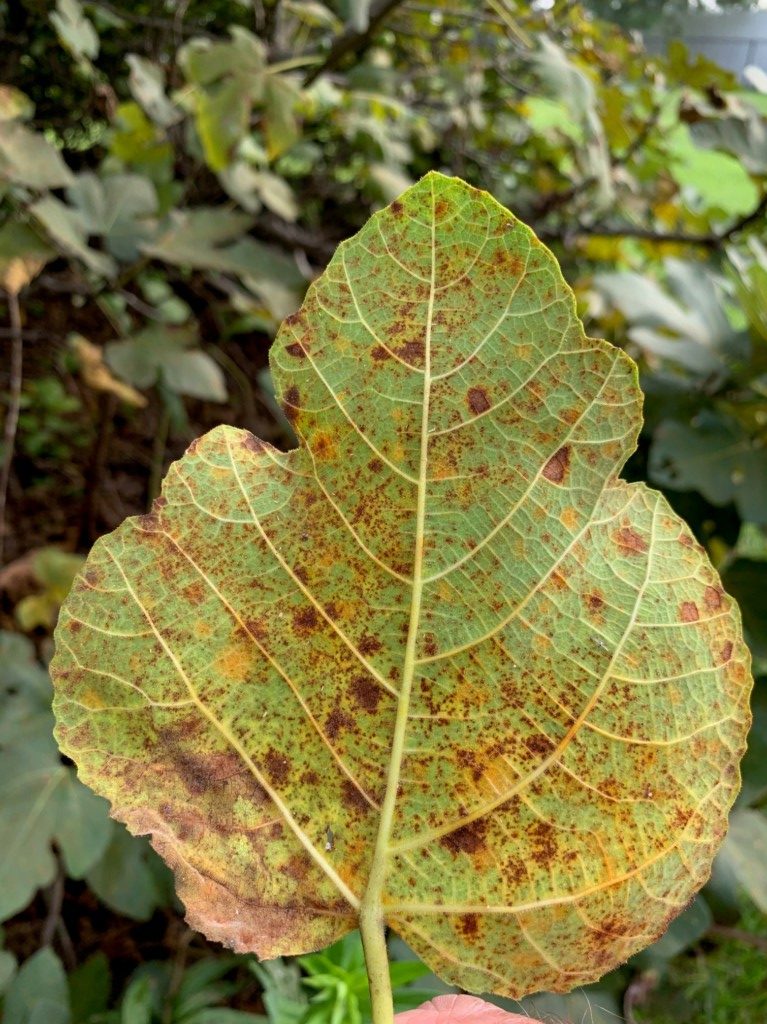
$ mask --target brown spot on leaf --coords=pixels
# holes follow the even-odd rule
[[[396,200],[391,203],[390,208],[392,214],[396,217],[400,217],[403,212],[403,204],[398,200]]]
[[[342,729],[348,729],[352,727],[354,723],[350,716],[338,709],[334,709],[327,718],[326,727],[326,733],[331,740],[335,740]]]
[[[298,341],[286,346],[285,351],[290,355],[296,358],[305,359],[307,354],[303,346]]]
[[[647,542],[637,533],[629,527],[623,527],[615,533],[615,540],[618,546],[624,552],[631,554],[639,554],[647,551],[648,547]]]
[[[558,450],[547,462],[544,467],[542,472],[544,477],[550,481],[558,484],[563,482],[570,466],[571,450],[569,445],[565,445]]]
[[[598,593],[591,593],[587,595],[587,603],[590,611],[597,612],[603,608],[605,603],[604,599]]]
[[[458,925],[459,930],[464,937],[468,939],[474,939],[479,931],[479,920],[478,915],[472,913],[468,913],[459,918]]]
[[[242,436],[241,443],[245,449],[258,453],[263,452],[267,446],[263,441],[249,432],[245,432]]]
[[[371,356],[373,360],[380,362],[387,360],[391,358],[391,354],[388,349],[380,345],[375,345],[371,351]]]
[[[552,749],[552,743],[548,738],[541,734],[537,733],[526,738],[525,743],[526,748],[534,755],[539,756],[547,754]]]
[[[696,603],[689,601],[681,603],[680,616],[682,622],[691,622],[699,620],[699,613]]]
[[[720,664],[723,664],[729,662],[732,656],[733,650],[733,643],[730,641],[728,641],[723,645],[720,656],[721,658]]]
[[[345,807],[352,812],[363,812],[368,810],[369,806],[363,795],[357,787],[348,779],[344,779],[342,783],[342,797]]]
[[[723,591],[720,587],[706,586],[704,594],[704,601],[707,609],[711,611],[715,611],[719,609],[722,604]]]
[[[462,853],[473,854],[478,852],[484,847],[487,824],[486,819],[479,819],[442,836],[439,843],[455,854]]]
[[[491,403],[485,388],[477,386],[468,389],[467,394],[467,400],[469,408],[474,415],[479,415],[487,411],[491,407]]]
[[[249,634],[257,640],[260,641],[266,639],[267,633],[267,629],[266,624],[263,619],[252,618],[245,621],[245,626]]]
[[[295,421],[300,410],[300,392],[296,386],[292,385],[285,393],[283,406],[286,416],[291,423]]]
[[[437,654],[438,648],[436,637],[430,633],[424,635],[423,642],[423,647],[427,656],[432,657]]]
[[[318,613],[314,607],[310,605],[298,609],[293,616],[293,624],[295,631],[301,635],[305,635],[317,628],[319,621]]]
[[[377,638],[367,634],[365,634],[359,639],[358,648],[361,654],[368,656],[376,653],[382,649],[382,642]]]
[[[425,352],[425,346],[422,340],[417,341],[413,340],[407,342],[396,349],[396,354],[405,362],[416,367],[423,363]]]
[[[381,691],[379,685],[375,683],[371,677],[366,675],[360,675],[353,680],[351,688],[353,696],[360,707],[371,713],[375,713],[378,708],[381,696]]]
[[[272,781],[278,785],[283,784],[287,779],[290,772],[291,765],[289,759],[283,754],[271,748],[265,756],[265,763],[266,769]]]
[[[284,321],[284,324],[288,326],[294,326],[299,322],[301,318],[301,314],[300,310],[287,316]]]

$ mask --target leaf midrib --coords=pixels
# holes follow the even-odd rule
[[[422,408],[419,464],[410,615],[399,697],[397,707],[387,781],[374,852],[362,906],[373,911],[373,916],[381,916],[382,898],[391,851],[391,838],[409,718],[410,699],[417,661],[416,646],[420,627],[421,609],[424,583],[423,562],[428,485],[429,423],[431,387],[431,345],[436,283],[436,205],[433,178],[431,184],[431,271],[424,341],[423,403]]]

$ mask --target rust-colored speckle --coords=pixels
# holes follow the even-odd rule
[[[534,755],[539,756],[547,754],[552,748],[552,742],[542,734],[538,733],[530,736],[525,739],[525,746]]]
[[[446,849],[455,854],[462,853],[473,854],[478,852],[484,847],[487,824],[486,819],[478,819],[441,837],[440,842]]]
[[[293,357],[302,359],[306,358],[307,354],[303,346],[298,341],[286,346],[285,351]]]
[[[733,650],[733,644],[731,641],[727,641],[723,646],[721,652],[721,664],[729,662],[732,656]]]
[[[468,389],[467,394],[467,401],[470,411],[475,415],[479,415],[490,409],[491,403],[485,388],[477,386]]]
[[[384,463],[377,457],[375,457],[368,462],[368,467],[370,471],[377,474],[381,472],[384,467]]]
[[[300,392],[296,386],[292,385],[285,393],[283,407],[286,415],[290,422],[295,422],[300,410]]]
[[[381,689],[370,676],[364,675],[360,675],[353,680],[351,689],[354,697],[359,706],[370,713],[375,713],[378,708],[381,696]]]
[[[721,608],[722,603],[723,591],[720,587],[706,586],[704,594],[704,602],[708,611],[715,611]]]
[[[326,725],[326,733],[331,740],[336,739],[342,729],[350,729],[354,724],[353,720],[346,714],[338,709],[334,709],[327,718]]]
[[[267,446],[263,441],[255,436],[251,433],[246,431],[242,436],[241,441],[242,447],[248,450],[258,453],[264,451]]]
[[[476,937],[479,931],[479,918],[477,914],[472,913],[468,913],[459,918],[458,923],[458,929],[463,936],[468,939],[472,939]]]
[[[571,450],[569,445],[564,445],[547,461],[542,471],[544,477],[550,481],[558,484],[563,482],[570,467]]]
[[[699,613],[696,603],[689,601],[681,603],[680,614],[681,621],[686,622],[691,622],[699,620]]]
[[[400,217],[403,212],[403,204],[398,200],[396,200],[391,203],[390,208],[392,214],[396,217]]]
[[[604,606],[605,602],[602,596],[597,593],[591,593],[587,595],[587,603],[590,611],[597,612],[601,610]]]
[[[360,813],[369,810],[369,806],[360,790],[349,779],[344,779],[342,785],[342,797],[344,805],[349,811]]]
[[[316,609],[310,605],[299,608],[293,615],[293,624],[295,631],[301,635],[305,635],[317,628],[319,621],[319,617]]]
[[[431,657],[437,654],[438,648],[437,642],[434,634],[429,633],[424,636],[423,641],[423,647],[427,656]]]
[[[382,642],[376,637],[366,634],[361,637],[358,644],[358,648],[361,654],[367,656],[372,655],[378,652],[382,649]]]
[[[422,340],[417,341],[413,340],[407,342],[396,349],[396,353],[403,361],[408,363],[413,366],[417,367],[422,364],[425,356],[425,346]]]
[[[147,513],[137,517],[138,524],[141,530],[148,532],[152,532],[158,529],[159,525],[159,518],[157,514],[153,513]]]
[[[623,552],[631,554],[638,554],[646,552],[648,548],[647,542],[642,537],[629,527],[623,527],[615,533],[615,540],[618,546]]]
[[[371,356],[373,360],[380,362],[390,359],[392,357],[390,351],[385,347],[381,345],[376,345],[371,350]]]
[[[290,775],[291,764],[288,758],[280,752],[272,748],[265,754],[265,765],[268,773],[273,782],[279,785],[284,783]]]
[[[255,618],[250,618],[245,621],[245,625],[248,632],[254,638],[259,641],[265,640],[268,632],[266,624],[263,619]]]
[[[301,311],[295,311],[295,312],[287,316],[284,321],[284,324],[288,326],[294,326],[300,322],[301,316]]]

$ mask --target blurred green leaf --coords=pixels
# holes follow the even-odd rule
[[[151,324],[131,338],[108,343],[105,349],[105,357],[109,366],[118,376],[139,388],[150,387],[162,379],[167,387],[174,392],[206,400],[221,402],[226,401],[227,393],[223,374],[218,364],[208,355],[197,347],[199,343],[196,327],[175,327],[162,324]]]
[[[14,121],[0,121],[0,177],[36,190],[61,187],[72,183],[73,176],[57,149],[43,136],[34,132]]]
[[[90,172],[79,174],[67,191],[67,196],[70,203],[79,213],[81,225],[85,236],[101,236],[109,252],[118,260],[127,261],[137,260],[139,254],[139,245],[150,237],[153,227],[151,219],[157,212],[157,194],[149,178],[134,174],[114,174],[100,178]]]
[[[52,950],[45,948],[36,953],[23,963],[5,995],[4,1003],[3,1024],[71,1024],[66,974],[58,958]]]
[[[658,485],[675,490],[697,490],[714,505],[724,505],[733,500],[743,518],[758,523],[767,523],[767,448],[751,437],[736,419],[706,410],[690,424],[667,420],[659,425],[654,435],[649,458],[649,476]]]
[[[728,834],[718,856],[718,860],[725,869],[731,872],[741,889],[763,913],[767,913],[767,858],[765,854],[767,847],[767,820],[761,811],[739,807],[731,814]]]
[[[123,826],[114,824],[111,840],[102,858],[85,877],[88,885],[105,904],[117,912],[140,921],[149,919],[157,907],[168,905],[172,898],[172,880],[168,871],[145,840],[131,836]]]
[[[64,203],[54,195],[47,195],[30,207],[30,212],[40,222],[52,239],[64,253],[83,261],[89,269],[104,277],[112,277],[116,271],[116,266],[112,258],[90,247],[88,243],[89,229],[88,221],[81,211]]]
[[[67,975],[71,1008],[72,1024],[90,1024],[92,1016],[103,1014],[108,1007],[111,985],[111,975],[109,961],[105,954],[101,950],[90,957]]]
[[[56,0],[56,10],[50,14],[50,19],[63,45],[78,59],[86,58],[93,59],[99,54],[99,38],[91,22],[84,16],[82,7],[78,0]]]

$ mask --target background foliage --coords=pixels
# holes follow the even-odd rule
[[[148,847],[108,819],[105,805],[81,786],[52,743],[46,662],[55,614],[84,553],[97,536],[151,503],[167,465],[200,433],[221,421],[243,426],[280,447],[292,446],[289,426],[274,402],[265,366],[270,338],[339,242],[430,167],[458,174],[506,203],[556,251],[590,331],[625,347],[640,364],[647,425],[628,475],[660,487],[693,528],[741,605],[755,664],[754,730],[729,837],[707,888],[656,946],[588,992],[531,999],[526,1008],[575,1022],[589,1011],[595,1020],[749,1022],[767,1017],[763,957],[767,941],[767,550],[767,99],[673,41],[661,58],[646,54],[639,39],[570,1],[539,12],[516,0],[347,0],[182,0],[159,3],[0,2],[0,267],[5,425],[0,471],[0,538],[5,552],[0,591],[0,919],[5,920],[0,983],[8,1024],[105,1021],[213,1024],[266,1018],[281,1023],[367,1020],[364,972],[356,937],[323,954],[268,966],[224,954],[182,926],[168,874]],[[402,1009],[439,986],[396,941],[394,973]]]

